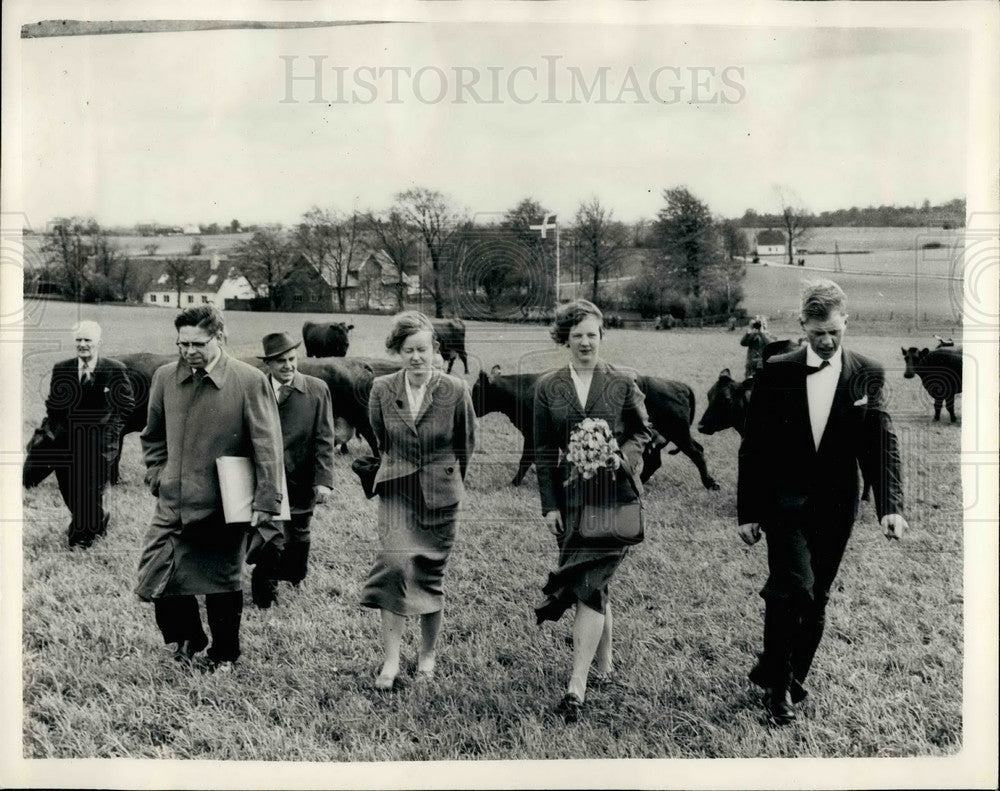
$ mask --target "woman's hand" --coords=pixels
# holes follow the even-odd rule
[[[546,526],[551,534],[558,538],[563,534],[564,529],[561,516],[558,510],[553,510],[546,513],[544,517]]]

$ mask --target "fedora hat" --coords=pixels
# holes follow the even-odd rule
[[[290,350],[298,347],[302,341],[295,341],[289,334],[282,332],[267,334],[262,340],[264,355],[257,355],[258,359],[264,360],[268,360],[281,355]]]

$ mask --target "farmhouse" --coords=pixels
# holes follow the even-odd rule
[[[275,296],[275,302],[279,310],[286,311],[320,312],[329,311],[332,305],[333,288],[312,262],[304,254],[299,253],[282,280]]]
[[[375,250],[364,256],[358,265],[349,269],[347,305],[350,309],[371,310],[397,310],[406,298],[418,295],[420,290],[420,280],[418,275],[402,272],[383,250]]]
[[[226,256],[214,252],[206,255],[165,258],[159,257],[141,257],[136,262],[148,265],[155,264],[154,274],[150,285],[143,298],[143,304],[161,307],[185,308],[202,304],[211,304],[221,309],[225,308],[225,299],[251,299],[256,295],[248,280],[228,264]]]
[[[782,232],[775,230],[768,229],[758,233],[755,240],[755,253],[759,256],[782,256],[786,254],[785,236]]]

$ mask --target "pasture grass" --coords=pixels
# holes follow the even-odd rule
[[[571,654],[570,618],[536,627],[532,610],[557,551],[541,521],[535,473],[510,488],[522,441],[506,418],[496,414],[482,418],[463,516],[445,578],[447,603],[436,678],[430,682],[415,679],[416,623],[409,623],[398,692],[388,695],[373,690],[380,655],[377,612],[359,607],[358,596],[377,549],[374,501],[365,501],[349,462],[368,449],[353,441],[350,455],[337,458],[335,496],[315,515],[309,576],[299,590],[282,584],[278,606],[260,612],[247,605],[242,628],[243,655],[233,675],[214,675],[173,663],[159,639],[151,607],[132,594],[139,548],[154,502],[144,489],[137,434],[126,438],[121,484],[109,490],[110,535],[88,551],[64,549],[67,516],[53,478],[23,495],[23,643],[24,755],[30,758],[179,758],[353,762],[464,759],[936,756],[952,754],[962,747],[962,517],[959,425],[930,422],[930,406],[916,381],[903,380],[899,347],[911,345],[907,338],[853,327],[847,343],[887,364],[894,418],[901,437],[910,532],[899,545],[885,542],[869,504],[864,504],[828,610],[829,626],[809,683],[811,695],[797,724],[778,731],[765,726],[758,692],[744,677],[760,646],[765,547],[744,548],[735,532],[736,434],[699,437],[720,492],[706,492],[687,458],[670,455],[647,486],[648,540],[631,550],[612,583],[617,684],[589,691],[585,719],[568,727],[551,712],[565,686]],[[735,334],[719,330],[654,332],[617,330],[605,338],[605,359],[691,384],[702,412],[707,390],[723,366],[742,372],[744,353]],[[469,324],[473,373],[498,362],[507,370],[541,370],[555,360],[545,328]],[[41,399],[52,363],[72,353],[60,345],[79,308],[51,303],[25,342],[24,439],[43,414]],[[170,351],[172,311],[87,307],[82,313],[105,324],[105,352]],[[262,335],[280,328],[295,333],[306,315],[228,314],[230,346],[238,355],[255,353]],[[387,319],[357,315],[350,354],[380,354]]]

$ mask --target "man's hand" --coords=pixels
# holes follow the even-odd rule
[[[890,541],[894,539],[897,540],[901,539],[908,525],[904,517],[899,514],[885,514],[880,521],[880,526],[884,529],[886,538]]]
[[[761,534],[760,524],[757,522],[752,522],[743,524],[739,526],[739,536],[747,545],[751,546],[759,541]]]
[[[314,488],[316,504],[324,504],[329,496],[332,492],[331,488],[324,485],[316,485]]]
[[[563,534],[564,529],[561,516],[558,510],[553,510],[546,513],[544,517],[549,532],[555,537],[559,537]]]

